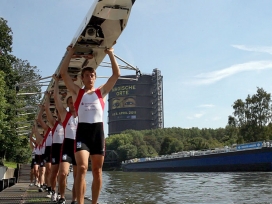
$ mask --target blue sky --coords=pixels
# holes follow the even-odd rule
[[[253,0],[206,0],[136,0],[131,13],[128,24],[115,46],[115,54],[137,67],[144,73],[151,73],[154,68],[160,69],[164,78],[164,101],[165,127],[177,127],[188,128],[192,127],[207,128],[213,128],[226,127],[228,116],[233,113],[232,105],[236,99],[244,99],[249,95],[255,94],[258,87],[262,87],[266,91],[272,94],[272,25],[272,1],[266,0],[257,1]],[[19,1],[15,0],[1,0],[0,16],[7,20],[13,31],[13,54],[19,58],[29,61],[33,66],[37,66],[44,77],[53,74],[65,52],[66,47],[70,43],[80,24],[93,2],[92,0],[48,0],[44,1],[30,0]],[[111,74],[110,69],[98,68],[98,75],[107,76]],[[126,72],[122,70],[122,74],[135,74],[132,72]],[[97,86],[105,81],[98,79]],[[107,122],[107,108],[104,117]],[[104,61],[109,61],[106,57]],[[107,134],[107,125],[105,130]]]

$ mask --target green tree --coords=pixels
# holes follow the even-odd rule
[[[190,150],[202,150],[211,148],[209,146],[209,142],[207,142],[204,138],[198,137],[194,138],[193,137],[190,141],[191,146]]]
[[[161,145],[161,150],[159,154],[161,155],[170,154],[176,152],[182,151],[183,147],[182,143],[177,139],[173,137],[169,136],[168,136],[164,138],[164,140]]]
[[[33,120],[34,115],[30,117],[26,116],[18,116],[19,110],[27,111],[21,109],[28,105],[36,104],[39,100],[39,96],[25,97],[17,97],[15,93],[19,90],[16,88],[16,84],[21,82],[30,81],[39,78],[36,67],[32,67],[28,62],[18,59],[11,54],[12,50],[12,32],[11,28],[7,25],[7,21],[0,17],[0,69],[4,74],[2,76],[4,77],[5,87],[4,97],[5,97],[6,104],[4,112],[3,122],[4,126],[1,126],[1,136],[0,140],[4,138],[0,144],[0,148],[3,153],[1,157],[6,157],[7,160],[11,160],[19,162],[23,162],[23,158],[29,157],[31,152],[30,151],[28,143],[28,140],[26,136],[18,136],[16,129],[20,126],[19,124],[24,121]],[[40,90],[39,86],[38,89],[33,83],[32,87],[23,87],[22,91],[27,90],[35,90],[35,92]],[[22,154],[27,153],[26,156]]]
[[[183,143],[177,139],[175,137],[174,139],[171,143],[170,146],[170,150],[171,150],[168,154],[182,151],[184,148]]]
[[[17,92],[22,93],[37,93],[41,92],[41,88],[37,82],[41,78],[40,74],[39,76],[39,71],[36,66],[31,66],[30,64],[27,60],[23,60],[16,58],[16,62],[15,60],[12,65],[16,73],[18,73],[19,78],[16,86]],[[34,95],[19,96],[17,97],[21,103],[19,108],[17,109],[17,113],[23,114],[31,112],[37,112],[38,108],[37,103],[38,105],[41,101],[41,94],[32,94]],[[25,122],[33,121],[35,117],[35,115],[34,114],[30,114],[25,117],[21,117],[22,120],[19,122],[27,121]],[[37,81],[33,83],[29,84],[25,84],[26,82],[30,82],[33,81]]]
[[[131,135],[127,134],[115,134],[117,135],[113,135],[107,138],[106,139],[106,149],[111,150],[116,150],[121,146],[129,144],[132,144],[132,140],[133,140]]]
[[[257,93],[252,96],[248,95],[244,102],[240,98],[234,102],[233,107],[234,109],[233,116],[229,116],[228,125],[238,129],[239,130],[239,134],[238,138],[239,142],[251,142],[260,140],[264,140],[270,138],[266,130],[266,126],[271,122],[271,95],[262,89],[257,87]]]
[[[5,111],[7,104],[6,105],[5,92],[5,86],[4,75],[5,75],[3,71],[0,70],[0,131],[4,130],[3,129],[4,124],[5,126],[4,119],[6,118]],[[0,133],[1,135],[1,131]]]
[[[148,154],[148,147],[146,145],[142,145],[138,147],[137,154],[137,158],[142,158],[147,156]]]
[[[117,148],[117,152],[119,160],[122,161],[128,160],[131,159],[136,158],[137,154],[137,147],[131,144],[125,144],[127,145],[122,145]]]
[[[0,164],[4,165],[3,164],[2,158],[3,158],[4,151],[2,151],[1,150],[3,150],[3,144],[5,139],[5,135],[3,133],[3,129],[6,128],[6,124],[7,125],[5,120],[6,118],[5,111],[7,104],[6,105],[5,93],[5,89],[4,72],[2,71],[0,71]]]
[[[12,32],[11,28],[7,26],[7,21],[4,19],[0,17],[0,55],[6,55],[12,51]]]
[[[147,146],[148,144],[148,147],[152,147],[154,150],[155,151],[151,150],[148,150],[150,151],[148,152],[153,151],[152,155],[153,153],[157,154],[157,152],[160,152],[161,145],[156,136],[156,135],[151,134],[145,135],[148,133],[145,133],[144,140]]]
[[[11,29],[7,25],[7,21],[0,17],[0,70],[6,74],[4,74],[5,88],[5,98],[7,106],[5,108],[5,117],[3,121],[7,125],[2,128],[2,135],[4,135],[4,141],[1,142],[1,151],[3,151],[3,158],[6,154],[6,152],[10,150],[13,146],[12,141],[16,141],[16,135],[15,131],[16,127],[15,125],[16,117],[15,118],[16,112],[16,107],[17,103],[16,98],[15,87],[14,85],[18,77],[12,68],[12,62],[14,61],[14,57],[10,54],[12,50],[12,33]]]
[[[144,156],[147,157],[153,157],[158,156],[158,154],[156,150],[154,150],[156,149],[152,147],[154,146],[148,145],[147,146],[147,150],[148,154]]]
[[[128,131],[124,131],[123,133],[127,133],[131,135],[133,139],[132,141],[133,142],[131,143],[137,147],[142,146],[140,145],[145,145],[144,137],[143,132],[143,131],[127,130]]]

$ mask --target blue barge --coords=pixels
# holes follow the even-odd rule
[[[181,152],[154,158],[145,158],[129,160],[122,163],[122,167],[123,171],[130,172],[225,172],[248,171],[272,171],[272,147],[271,142],[254,142],[256,143],[242,144],[231,148],[227,147],[220,149],[209,150],[201,151],[195,151]]]

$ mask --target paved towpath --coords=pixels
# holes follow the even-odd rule
[[[48,192],[38,192],[38,187],[34,186],[29,186],[29,183],[30,165],[20,165],[19,175],[18,182],[14,185],[5,189],[1,192],[0,193],[0,203],[3,204],[18,204],[16,203],[23,204],[56,204],[56,202],[52,202],[50,198],[46,197],[47,193]],[[72,193],[68,188],[66,191],[66,203],[69,204],[71,203]],[[91,201],[87,199],[86,198],[84,203],[89,204],[91,204]]]

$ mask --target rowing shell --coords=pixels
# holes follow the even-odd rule
[[[71,43],[75,49],[75,53],[69,64],[68,72],[76,85],[82,86],[81,80],[79,76],[82,68],[86,67],[86,66],[95,68],[96,70],[107,54],[103,51],[107,48],[111,48],[116,42],[119,37],[126,27],[127,25],[131,10],[135,0],[96,0],[91,7],[82,22],[78,30],[73,38]],[[67,89],[63,81],[59,81],[59,86],[60,94],[64,102],[67,95]],[[52,79],[46,91],[51,91],[54,85],[54,81]],[[55,73],[55,74],[59,75],[59,71],[62,61],[61,61]],[[55,108],[54,104],[53,95],[51,100],[52,108],[53,110]]]

